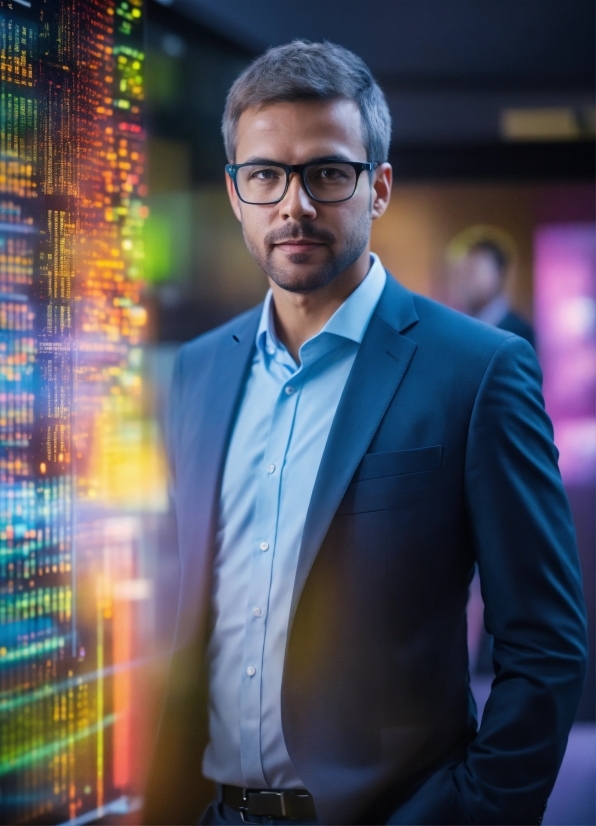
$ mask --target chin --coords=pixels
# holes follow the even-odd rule
[[[293,253],[287,256],[283,264],[275,265],[270,257],[267,267],[263,267],[268,276],[281,288],[291,292],[302,293],[310,293],[322,288],[332,281],[339,273],[334,258],[323,263],[313,263],[312,253]]]
[[[303,271],[301,272],[293,272],[274,270],[267,273],[270,278],[281,288],[290,292],[305,293],[313,292],[327,285],[334,278],[327,273],[318,269],[317,271],[308,273]]]

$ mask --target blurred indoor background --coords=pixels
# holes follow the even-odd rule
[[[94,653],[94,674],[107,667],[100,709],[113,705],[113,719],[104,739],[105,716],[91,728],[93,777],[76,792],[55,785],[51,804],[22,804],[23,789],[34,790],[37,774],[19,775],[28,753],[4,772],[21,822],[136,823],[175,618],[178,575],[172,519],[166,504],[166,475],[162,436],[164,408],[175,353],[179,345],[263,300],[266,278],[248,254],[224,190],[224,152],[219,129],[226,93],[236,76],[259,52],[297,37],[337,42],[361,55],[386,93],[393,119],[391,158],[396,177],[390,209],[374,227],[372,247],[395,277],[411,289],[465,309],[458,300],[462,261],[479,240],[496,245],[504,253],[505,291],[511,310],[533,327],[537,352],[545,376],[545,395],[561,455],[561,466],[576,522],[590,623],[591,661],[588,680],[561,774],[545,816],[544,824],[594,824],[596,761],[594,656],[596,481],[596,317],[594,4],[589,0],[245,0],[147,0],[143,10],[145,46],[143,64],[146,189],[142,186],[144,261],[139,279],[142,338],[131,341],[129,383],[138,382],[140,406],[122,444],[136,440],[137,451],[120,449],[111,471],[111,493],[102,517],[101,552],[119,574],[104,574],[111,584],[103,616],[111,629],[105,661]],[[469,639],[474,691],[482,709],[491,681],[490,642],[482,628],[482,602],[476,582],[471,590]],[[62,745],[30,760],[60,759]]]

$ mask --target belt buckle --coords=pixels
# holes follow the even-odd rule
[[[247,816],[264,817],[277,818],[275,817],[286,818],[287,816],[285,793],[282,791],[258,790],[254,791],[248,788],[242,788],[242,801],[245,805],[238,807],[243,823],[250,824],[258,823],[258,821],[247,820]],[[274,797],[279,800],[281,810],[279,815],[259,815],[249,811],[250,802],[248,797],[251,793],[257,795],[262,796]]]

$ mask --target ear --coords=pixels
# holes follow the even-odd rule
[[[238,221],[242,221],[240,202],[233,181],[229,175],[225,172],[225,178],[228,195],[233,211]]]
[[[374,173],[372,189],[372,219],[374,220],[382,216],[386,210],[390,200],[393,176],[392,173],[392,166],[388,163],[383,163],[378,166]]]

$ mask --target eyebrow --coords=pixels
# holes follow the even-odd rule
[[[343,162],[351,163],[350,159],[343,155],[335,154],[337,155],[326,155],[312,158],[305,162],[306,163]],[[257,156],[253,156],[242,163],[248,163],[266,165],[278,165],[284,163],[280,161]]]

